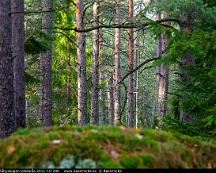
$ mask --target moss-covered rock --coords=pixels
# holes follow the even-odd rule
[[[101,168],[216,168],[216,143],[202,141],[191,137],[178,134],[161,131],[155,131],[151,129],[131,129],[123,127],[96,127],[88,126],[86,127],[70,127],[58,128],[56,127],[44,129],[38,128],[20,130],[8,138],[0,141],[0,168],[39,168],[50,167],[61,168],[63,164],[67,168],[71,165],[75,168],[85,167],[87,166]],[[73,158],[69,164],[70,160],[67,158]]]

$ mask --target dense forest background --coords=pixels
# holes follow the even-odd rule
[[[17,128],[24,127],[34,127],[55,125],[60,126],[79,124],[83,125],[90,124],[120,124],[131,127],[169,128],[175,130],[182,130],[186,133],[199,134],[203,132],[211,136],[215,134],[215,65],[215,2],[197,0],[192,2],[187,0],[151,1],[79,1],[75,2],[66,0],[56,1],[42,0],[11,1],[12,19],[12,35],[14,63],[15,114],[17,118]],[[10,116],[1,114],[2,118],[14,119]],[[1,107],[5,107],[3,101]],[[10,126],[16,123],[10,122]]]

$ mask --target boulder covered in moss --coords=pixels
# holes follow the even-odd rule
[[[123,127],[76,127],[52,128],[42,129],[40,128],[20,130],[8,138],[0,141],[0,168],[216,168],[216,144],[213,142],[207,142],[187,136],[163,131],[157,131],[150,129],[131,129]]]

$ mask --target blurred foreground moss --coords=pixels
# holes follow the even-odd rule
[[[214,143],[203,141],[199,139],[173,133],[162,131],[157,131],[150,129],[131,129],[123,127],[91,127],[93,126],[81,127],[76,126],[74,127],[64,127],[60,128],[55,127],[43,129],[42,128],[28,129],[20,130],[8,138],[0,141],[0,168],[44,168],[44,164],[48,167],[62,168],[62,165],[68,166],[68,164],[78,168],[85,167],[84,162],[99,168],[216,168],[216,146]],[[72,163],[66,158],[73,158]]]

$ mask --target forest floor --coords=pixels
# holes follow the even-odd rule
[[[45,129],[39,128],[20,130],[8,138],[0,141],[0,168],[216,168],[216,141],[208,142],[195,138],[177,133],[173,133],[162,131],[157,131],[150,129],[131,129],[123,127],[94,127],[90,126],[84,127],[76,127],[54,127]]]

